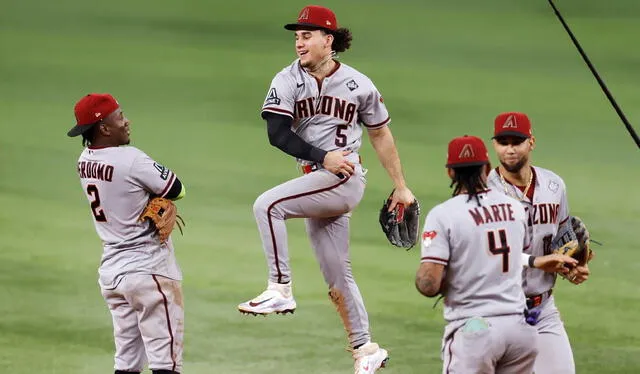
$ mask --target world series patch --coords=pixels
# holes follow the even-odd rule
[[[269,91],[269,92],[265,101],[266,106],[267,105],[280,105],[281,101],[282,100],[278,98],[276,89],[272,87]]]

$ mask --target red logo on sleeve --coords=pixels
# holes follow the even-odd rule
[[[422,233],[423,246],[428,247],[431,243],[433,239],[437,236],[437,232],[435,231],[426,231]]]

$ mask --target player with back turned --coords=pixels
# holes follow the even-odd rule
[[[524,209],[518,201],[488,187],[486,177],[490,169],[487,151],[482,139],[472,136],[463,136],[452,140],[448,147],[447,171],[454,189],[452,198],[436,206],[428,213],[423,231],[421,263],[416,275],[416,287],[421,294],[431,298],[441,293],[444,298],[444,316],[447,322],[443,338],[443,373],[531,373],[537,351],[535,330],[524,321],[525,298],[522,288],[523,251],[529,246],[527,217]],[[534,265],[549,271],[568,271],[562,264],[578,262],[568,256],[551,255],[540,259]]]
[[[68,137],[82,136],[84,148],[77,163],[77,170],[83,190],[89,202],[96,231],[103,244],[103,253],[99,269],[99,286],[112,316],[115,344],[115,374],[142,373],[147,362],[153,374],[178,374],[182,369],[182,360],[184,325],[184,310],[181,283],[182,276],[175,257],[174,247],[169,234],[173,224],[168,215],[176,209],[170,201],[182,198],[186,194],[183,185],[172,171],[157,163],[138,148],[130,146],[130,122],[112,95],[91,93],[81,98],[75,106],[76,125],[68,133]],[[167,234],[148,220],[139,218],[148,212],[149,199],[163,201],[165,206],[159,214],[171,222]]]
[[[526,253],[535,257],[547,255],[555,251],[559,237],[568,232],[575,236],[582,243],[588,240],[588,231],[579,218],[570,216],[565,184],[562,178],[550,170],[531,165],[530,154],[535,147],[535,138],[532,134],[531,122],[526,114],[518,112],[506,112],[498,115],[494,121],[493,145],[500,162],[499,166],[492,170],[488,178],[488,184],[490,188],[517,199],[525,208],[528,218],[528,227],[531,237],[531,246]],[[537,269],[525,269],[523,276],[523,286],[527,301],[527,321],[538,330],[539,353],[535,365],[535,374],[575,374],[575,367],[571,346],[552,293],[557,275],[543,272]],[[580,284],[588,279],[589,269],[586,263],[580,263],[565,276],[571,283]]]
[[[336,307],[346,329],[354,360],[355,373],[373,373],[386,363],[388,353],[371,340],[368,315],[361,295],[352,274],[349,250],[349,222],[352,211],[362,199],[365,187],[365,174],[358,151],[362,143],[363,130],[366,129],[370,140],[382,164],[392,179],[395,188],[392,197],[391,210],[398,204],[410,205],[416,200],[405,183],[393,137],[389,128],[390,118],[381,95],[370,79],[355,69],[335,59],[336,53],[349,49],[352,37],[348,29],[339,27],[334,13],[328,8],[317,6],[306,6],[299,14],[297,21],[284,27],[294,32],[297,59],[278,73],[272,81],[262,108],[262,117],[267,121],[267,130],[270,143],[284,152],[297,158],[303,174],[263,193],[254,203],[254,213],[260,233],[269,271],[267,290],[258,296],[239,305],[238,309],[243,313],[262,314],[293,312],[297,306],[293,297],[285,220],[292,218],[305,218],[306,230],[329,291],[329,297]]]

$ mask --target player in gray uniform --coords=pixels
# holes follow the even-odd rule
[[[448,147],[447,169],[454,188],[453,197],[432,209],[427,216],[422,237],[422,251],[421,264],[416,275],[416,288],[426,297],[444,296],[444,317],[448,323],[444,332],[442,349],[443,373],[509,373],[520,374],[531,373],[537,351],[535,329],[527,324],[524,317],[525,299],[522,289],[522,255],[529,242],[526,212],[517,200],[487,188],[486,176],[490,168],[486,148],[481,139],[470,135],[452,139]],[[566,256],[554,255],[535,265],[553,271],[562,269],[565,262],[574,263],[578,262]]]
[[[79,157],[77,168],[83,190],[88,198],[96,230],[103,244],[103,253],[99,269],[99,285],[112,316],[115,344],[115,374],[143,372],[146,362],[154,374],[175,374],[181,371],[182,363],[184,316],[181,282],[182,276],[175,257],[173,245],[170,237],[162,243],[150,221],[138,221],[151,195],[176,200],[186,195],[183,185],[173,172],[153,160],[139,149],[128,145],[130,141],[130,123],[120,108],[118,103],[110,94],[93,94],[82,97],[75,106],[76,125],[67,134],[72,137],[82,135],[85,148]]]
[[[521,202],[528,214],[528,227],[531,237],[531,246],[525,251],[528,255],[537,256],[547,255],[552,252],[552,241],[559,231],[565,229],[564,225],[571,225],[565,183],[559,176],[549,170],[532,166],[530,162],[530,154],[535,146],[535,139],[532,135],[530,121],[526,114],[517,112],[500,113],[495,119],[493,145],[500,162],[499,167],[491,171],[488,178],[489,187]],[[556,280],[556,275],[543,272],[537,269],[523,269],[523,286],[527,301],[527,321],[538,329],[539,354],[534,367],[536,374],[568,374],[575,373],[575,365],[569,340],[552,295],[552,290]],[[587,280],[589,273],[588,265],[575,267],[566,277],[573,283],[579,284]]]
[[[395,189],[390,210],[398,203],[409,204],[416,200],[406,185],[392,134],[388,126],[390,119],[381,95],[369,78],[353,68],[334,59],[336,53],[344,51],[350,47],[351,34],[348,29],[338,27],[335,15],[330,9],[318,6],[307,6],[300,12],[296,23],[284,27],[295,32],[295,46],[298,59],[278,73],[273,80],[262,108],[262,116],[266,121],[270,143],[298,160],[304,175],[288,181],[265,192],[255,200],[254,212],[260,233],[269,271],[267,290],[256,297],[239,305],[238,309],[243,313],[262,314],[294,312],[296,305],[292,291],[285,219],[305,218],[307,233],[329,290],[329,295],[343,321],[352,350],[356,373],[373,373],[386,363],[388,352],[371,341],[368,316],[362,297],[353,277],[349,255],[349,221],[352,211],[362,199],[365,187],[365,173],[358,154],[362,141],[363,127],[367,130],[371,142],[382,164],[392,179]]]

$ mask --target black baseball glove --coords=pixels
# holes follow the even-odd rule
[[[420,207],[417,198],[413,203],[408,206],[404,206],[404,204],[397,204],[395,208],[390,212],[388,211],[393,193],[390,196],[384,203],[380,211],[379,220],[382,230],[391,244],[408,250],[414,246],[418,240],[419,230],[419,225]]]

